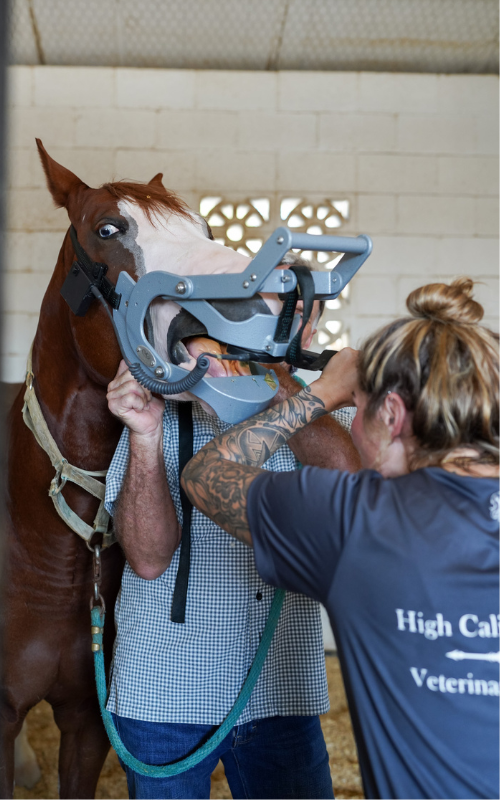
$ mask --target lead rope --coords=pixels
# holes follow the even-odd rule
[[[105,673],[103,643],[103,631],[105,623],[105,603],[100,591],[101,577],[101,548],[95,545],[93,552],[94,593],[90,602],[91,616],[92,651],[94,655],[94,665],[99,705],[104,724],[110,743],[123,763],[140,775],[158,778],[170,777],[186,771],[195,766],[210,754],[224,739],[235,725],[250,697],[263,667],[279,618],[286,591],[276,588],[267,621],[253,663],[232,709],[216,731],[198,750],[180,761],[162,766],[145,764],[134,757],[125,747],[115,727],[111,713],[106,708],[108,693]]]

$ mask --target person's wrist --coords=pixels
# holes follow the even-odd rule
[[[344,392],[336,390],[326,381],[321,377],[309,384],[309,389],[313,395],[323,402],[324,405],[327,412],[331,412],[345,406],[345,401]]]
[[[130,429],[130,435],[129,433],[131,447],[135,447],[137,449],[151,451],[156,451],[162,443],[162,435],[163,431],[162,424],[159,424],[156,428],[143,431],[134,430]]]

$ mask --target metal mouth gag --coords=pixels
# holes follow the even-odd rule
[[[321,354],[302,352],[300,344],[302,332],[310,316],[314,300],[336,299],[372,252],[372,241],[368,236],[346,237],[297,233],[281,226],[267,240],[243,273],[182,277],[166,271],[152,271],[135,282],[127,272],[121,272],[115,288],[105,277],[106,266],[92,262],[77,240],[74,228],[71,235],[77,258],[60,292],[77,315],[85,314],[93,296],[101,301],[112,321],[123,357],[134,377],[153,392],[165,395],[175,395],[188,391],[211,406],[223,421],[234,423],[244,420],[268,406],[278,389],[278,381],[273,370],[261,365],[286,361],[295,366],[315,370],[322,369],[336,351],[326,350]],[[182,308],[167,345],[170,361],[163,359],[146,336],[145,321],[149,307],[156,298],[175,301]],[[194,369],[189,372],[180,365],[178,343],[187,330],[193,335],[203,334],[228,346],[226,355],[201,354]],[[311,271],[306,267],[282,265],[283,259],[290,249],[344,253],[341,260],[330,272]],[[251,375],[216,377],[205,376],[212,357],[250,362]],[[273,314],[257,295],[261,293],[279,294],[284,299],[281,314]],[[237,318],[227,310],[238,301],[255,299],[244,319]],[[303,301],[302,320],[295,310],[298,298]]]

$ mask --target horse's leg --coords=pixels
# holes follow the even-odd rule
[[[15,742],[20,733],[28,711],[44,698],[57,672],[57,657],[50,646],[42,640],[43,624],[39,624],[30,608],[26,614],[25,609],[16,602],[6,603],[6,617],[4,630],[3,685],[0,713],[0,726],[2,730],[2,745],[0,749],[0,797],[12,797],[15,767],[14,766]]]
[[[100,773],[110,746],[102,721],[97,700],[94,696],[78,703],[70,702],[53,707],[55,720],[61,732],[61,739],[59,757],[60,798],[94,798]]]
[[[21,731],[15,740],[15,784],[30,789],[34,787],[41,777],[41,771],[37,761],[35,753],[28,740],[28,733],[27,720],[25,719],[22,726]]]
[[[11,703],[4,697],[0,723],[2,730],[2,739],[0,751],[0,798],[12,798],[14,789],[14,783],[30,788],[40,779],[41,773],[37,763],[35,755],[27,739],[26,722],[25,717],[31,707],[37,702],[31,701],[24,705],[19,705]],[[18,767],[23,763],[27,768],[23,774],[18,774]]]
[[[2,744],[0,756],[0,798],[12,798],[14,790],[14,758],[15,740],[22,726],[22,722],[9,722],[3,719],[2,724],[3,729],[2,736]]]

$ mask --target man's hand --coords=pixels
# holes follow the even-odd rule
[[[126,425],[134,434],[148,438],[157,435],[161,432],[164,407],[164,401],[154,397],[151,392],[139,384],[131,375],[124,361],[121,360],[116,377],[108,386],[107,398],[110,411]]]
[[[122,488],[115,507],[114,522],[117,537],[133,570],[143,579],[154,580],[167,569],[180,540],[180,530],[166,478],[162,444],[164,401],[152,396],[150,392],[136,382],[122,360],[114,380],[109,384],[107,398],[110,411],[128,427],[130,432],[130,457]]]

